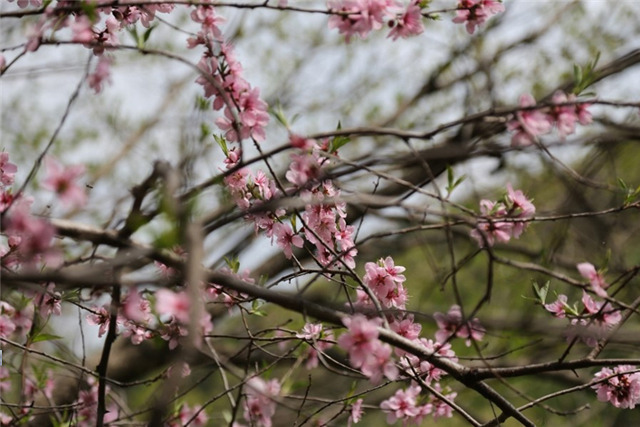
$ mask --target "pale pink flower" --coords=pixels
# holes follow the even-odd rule
[[[480,208],[482,215],[492,220],[488,221],[479,222],[476,227],[470,232],[470,236],[477,241],[479,246],[483,247],[487,246],[492,247],[496,241],[507,242],[511,239],[513,231],[513,223],[493,219],[503,217],[507,214],[506,208],[502,203],[494,202],[484,199],[480,201]]]
[[[589,280],[593,291],[599,296],[605,298],[607,295],[606,289],[609,285],[606,283],[602,274],[598,273],[593,265],[586,262],[577,264],[577,268],[581,276]]]
[[[82,15],[77,15],[73,21],[69,26],[72,31],[72,41],[79,43],[87,44],[93,42],[95,38],[95,33],[93,32],[92,23],[87,15],[81,14]]]
[[[390,323],[390,327],[393,331],[399,335],[411,340],[417,339],[419,336],[421,331],[422,325],[414,322],[414,319],[412,315],[408,315],[405,319],[401,320],[395,319]]]
[[[473,34],[476,28],[477,27],[485,23],[487,19],[496,14],[504,11],[504,6],[499,2],[495,0],[460,0],[458,4],[458,8],[456,16],[453,20],[454,23],[465,23],[466,29],[469,34]]]
[[[4,152],[0,152],[0,188],[2,185],[7,186],[13,184],[14,180],[14,176],[17,171],[17,166],[14,164],[9,162],[9,153],[2,151]],[[0,66],[0,69],[4,67]]]
[[[131,321],[126,321],[124,324],[124,329],[122,332],[122,337],[129,337],[133,345],[138,345],[145,341],[150,339],[153,337],[153,333],[147,329]]]
[[[361,314],[357,314],[351,317],[343,317],[343,324],[349,329],[338,338],[338,344],[344,349],[348,351],[351,365],[356,368],[360,368],[365,363],[367,358],[377,346],[379,342],[378,337],[378,328],[382,321],[378,318],[370,320]]]
[[[636,367],[631,365],[620,365],[612,369],[608,368],[604,368],[593,376],[595,380],[604,380],[603,382],[593,385],[592,388],[596,390],[598,400],[604,402],[608,401],[616,407],[624,409],[633,409],[636,405],[640,404],[640,373]]]
[[[5,217],[4,225],[4,232],[8,237],[9,247],[13,250],[2,258],[2,263],[7,266],[19,264],[33,265],[41,259],[50,265],[55,266],[61,261],[58,251],[52,248],[53,239],[55,235],[55,228],[46,220],[34,217],[30,213],[31,199],[23,197],[18,197]]]
[[[253,425],[258,425],[268,427],[272,427],[272,418],[275,413],[276,408],[274,398],[278,396],[280,392],[280,383],[275,378],[269,381],[265,381],[258,377],[252,377],[247,382],[244,418]]]
[[[106,306],[101,307],[94,307],[93,309],[94,313],[90,313],[86,318],[88,323],[92,325],[99,325],[99,330],[98,337],[100,337],[106,332],[110,322],[110,315],[108,310]]]
[[[447,314],[436,312],[434,316],[439,329],[435,335],[436,340],[441,343],[447,341],[455,332],[455,336],[466,339],[466,345],[470,346],[472,341],[480,341],[484,337],[485,331],[477,318],[463,321],[460,305],[452,305]]]
[[[273,224],[273,231],[275,238],[276,236],[278,246],[282,249],[286,258],[289,259],[293,256],[292,249],[292,245],[301,249],[304,243],[302,237],[298,234],[294,234],[292,227],[288,224],[278,223]]]
[[[0,337],[3,338],[9,338],[14,331],[15,331],[16,327],[14,323],[10,317],[3,314],[4,315],[0,315]]]
[[[191,302],[188,294],[183,291],[177,293],[167,289],[159,289],[155,294],[156,301],[155,308],[159,315],[166,315],[170,316],[183,324],[188,324],[190,319],[189,311]]]
[[[42,293],[38,293],[35,298],[35,302],[39,307],[39,314],[43,317],[48,317],[52,314],[57,315],[61,315],[61,294],[54,291],[55,287],[55,283],[49,283],[46,288]]]
[[[132,287],[123,303],[122,310],[124,317],[134,322],[146,324],[151,320],[151,310],[149,301],[141,296],[141,293]]]
[[[34,8],[39,8],[42,4],[42,0],[18,0],[17,3],[18,7],[23,8],[30,6]],[[13,0],[8,1],[13,2]]]
[[[536,109],[518,110],[515,119],[507,123],[508,129],[516,132],[511,140],[512,146],[525,146],[533,144],[538,136],[549,132],[552,127],[552,118],[546,114]],[[529,94],[521,94],[519,105],[522,107],[529,107],[537,105],[535,99]]]
[[[420,413],[419,409],[417,407],[417,398],[420,394],[421,390],[419,386],[413,385],[405,390],[399,390],[391,397],[380,404],[380,408],[387,414],[387,423],[392,424],[401,419],[405,424],[410,421]]]
[[[357,399],[351,406],[350,415],[348,419],[348,427],[349,427],[353,424],[357,424],[361,419],[364,411],[362,410],[363,399]]]
[[[100,93],[102,89],[104,83],[111,83],[111,73],[110,68],[112,63],[112,59],[108,55],[103,55],[99,57],[98,62],[95,69],[93,73],[90,73],[87,77],[89,87],[93,89],[96,94]]]
[[[421,415],[423,416],[426,414],[432,414],[432,415],[436,421],[439,417],[444,417],[448,418],[452,417],[453,408],[448,404],[434,395],[429,395],[429,402],[423,408]],[[453,401],[458,394],[455,392],[444,393],[439,383],[435,383],[433,386],[436,390],[444,395],[449,401]],[[417,421],[420,422],[421,420],[420,416]]]
[[[69,166],[65,168],[55,159],[49,156],[45,158],[45,165],[48,173],[42,183],[43,188],[53,191],[58,195],[63,204],[72,207],[81,207],[85,205],[87,200],[87,195],[83,188],[75,182],[77,179],[84,174],[85,170],[84,166],[80,165]]]
[[[364,39],[373,30],[377,30],[383,27],[384,17],[393,18],[394,13],[398,6],[394,0],[329,0],[328,5],[329,11],[347,13],[345,14],[334,14],[329,19],[329,28],[337,28],[340,34],[344,34],[346,42],[349,42],[351,37],[356,34]]]
[[[578,119],[575,106],[571,105],[566,105],[562,106],[556,106],[552,108],[552,115],[555,120],[556,127],[560,136],[564,138],[568,135],[574,133],[576,123]],[[569,102],[567,95],[561,91],[556,91],[552,98],[552,102],[558,104]]]
[[[556,317],[561,318],[565,318],[566,316],[565,312],[567,305],[567,295],[560,294],[555,302],[548,304],[544,304],[545,309],[550,312]]]
[[[399,371],[392,359],[392,348],[388,344],[384,344],[378,340],[375,340],[371,351],[360,368],[362,373],[368,378],[373,385],[377,384],[382,380],[383,376],[392,381],[398,378]]]
[[[207,426],[209,420],[207,415],[205,411],[200,408],[196,407],[192,409],[189,405],[185,403],[182,406],[178,415],[178,420],[175,422],[170,424],[171,427],[176,427],[183,426],[187,425],[197,427]]]
[[[303,339],[311,341],[319,338],[323,330],[322,324],[306,323],[303,328],[301,333],[296,334],[297,338]]]
[[[582,301],[588,314],[594,315],[594,320],[600,325],[604,327],[610,327],[614,326],[620,322],[622,318],[620,311],[613,308],[610,303],[598,302],[594,301],[589,294],[583,291]]]
[[[168,346],[170,350],[174,349],[178,346],[180,338],[188,335],[188,331],[173,318],[169,323],[165,323],[162,327],[160,331],[160,336],[163,340],[168,341]]]
[[[389,21],[394,24],[392,29],[387,36],[396,41],[399,37],[406,38],[424,33],[424,27],[422,21],[421,9],[418,4],[418,0],[414,0],[409,3],[407,8],[400,18],[395,21]]]

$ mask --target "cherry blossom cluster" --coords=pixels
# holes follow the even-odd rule
[[[527,109],[518,111],[513,119],[507,123],[508,129],[514,133],[511,139],[512,146],[517,147],[528,146],[534,144],[539,136],[549,133],[555,125],[561,139],[575,132],[576,124],[586,125],[592,123],[592,116],[588,109],[589,103],[576,103],[576,95],[557,91],[552,98],[552,103],[561,105],[549,107],[542,107],[538,109]],[[537,103],[531,94],[522,94],[519,103],[520,107],[534,107]]]
[[[322,169],[329,164],[329,159],[324,155],[329,149],[329,141],[325,140],[320,142],[291,134],[291,145],[297,150],[291,154],[291,162],[285,176],[291,186],[282,190],[261,169],[253,173],[248,167],[240,167],[241,152],[237,148],[227,149],[225,162],[227,169],[234,169],[223,179],[235,202],[242,209],[258,208],[265,202],[282,196],[298,193],[301,200],[305,201],[305,210],[299,213],[293,213],[294,219],[285,209],[279,208],[274,212],[248,213],[244,218],[253,222],[256,229],[262,231],[280,247],[287,258],[292,258],[294,247],[302,248],[305,240],[315,247],[316,259],[320,265],[341,268],[345,266],[354,268],[357,251],[353,238],[355,228],[346,223],[346,204],[338,200],[341,193],[331,180],[322,179]],[[295,218],[302,220],[302,225],[299,230],[294,230]]]
[[[153,295],[155,305],[150,300],[150,292],[146,291],[140,292],[132,287],[123,302],[117,317],[118,333],[130,338],[131,342],[137,345],[156,336],[168,342],[169,349],[173,350],[178,346],[180,338],[188,335],[187,326],[192,322],[198,325],[198,331],[201,337],[212,332],[213,326],[210,314],[203,310],[200,319],[192,319],[191,310],[192,300],[184,290],[176,292],[168,289],[158,289]],[[93,307],[87,317],[88,324],[99,326],[98,336],[104,335],[108,329],[111,317],[108,306]]]
[[[578,308],[578,304],[569,305],[567,296],[560,293],[554,303],[544,304],[544,308],[558,318],[568,318],[571,325],[567,334],[568,339],[571,340],[577,337],[591,347],[595,347],[600,339],[606,336],[609,331],[623,319],[619,310],[614,308],[609,302],[596,300],[584,291],[581,299],[582,309]],[[595,267],[589,263],[582,263],[577,265],[577,269],[582,276],[589,279],[595,294],[603,298],[607,296],[605,289],[607,285],[602,275],[596,272]]]
[[[453,22],[458,23],[465,24],[466,29],[469,34],[473,34],[476,28],[485,23],[492,16],[502,12],[505,10],[501,2],[497,0],[460,0],[458,4],[458,9]]]
[[[466,345],[470,346],[473,341],[481,341],[485,334],[485,330],[476,317],[470,320],[464,320],[462,314],[460,305],[452,305],[448,312],[445,314],[437,312],[433,314],[439,329],[434,336],[438,342],[445,342],[454,336],[459,338],[466,339]]]
[[[296,334],[296,337],[305,341],[308,345],[304,357],[306,360],[305,369],[312,369],[318,366],[319,354],[324,352],[334,346],[334,339],[333,332],[329,329],[325,329],[321,323],[316,324],[310,323],[306,323],[300,333]]]
[[[628,365],[622,365],[612,368],[604,368],[595,374],[594,380],[601,381],[593,386],[597,393],[598,400],[604,402],[608,401],[617,408],[628,409],[634,409],[636,405],[640,405],[640,371],[636,366]]]
[[[218,127],[225,132],[225,137],[228,141],[237,142],[249,138],[259,142],[265,140],[265,127],[269,120],[267,105],[260,97],[258,88],[254,88],[242,76],[242,66],[236,58],[233,46],[223,40],[221,31],[218,25],[224,21],[223,17],[218,16],[212,6],[197,6],[191,13],[192,20],[201,24],[201,29],[196,36],[188,39],[189,49],[203,44],[205,51],[198,64],[203,74],[195,81],[203,87],[207,98],[213,97],[213,109],[218,110],[224,109],[223,116],[215,120]]]
[[[49,265],[56,265],[61,261],[60,252],[53,247],[55,228],[44,218],[33,215],[31,211],[33,199],[27,195],[21,194],[14,195],[10,186],[13,182],[17,167],[8,161],[8,153],[2,152],[0,156],[0,212],[2,216],[2,233],[7,239],[7,246],[0,244],[0,254],[2,265],[9,268],[16,268],[22,265],[33,266],[41,261]],[[54,193],[63,207],[74,208],[84,206],[87,200],[86,192],[77,182],[78,178],[84,173],[84,167],[80,165],[65,167],[52,157],[45,157],[46,174],[41,183],[43,188]]]
[[[142,6],[128,5],[112,6],[113,2],[105,0],[94,1],[92,5],[96,13],[88,14],[75,1],[59,0],[48,4],[40,20],[28,29],[28,40],[25,47],[26,52],[35,52],[45,40],[55,40],[60,30],[67,28],[71,31],[71,41],[82,44],[93,51],[94,55],[99,56],[98,61],[93,71],[87,76],[88,85],[97,93],[101,92],[104,84],[110,81],[110,67],[113,62],[113,58],[107,55],[103,55],[106,50],[117,47],[120,43],[119,34],[122,30],[139,22],[148,29],[158,13],[169,13],[174,9],[174,5],[170,3],[155,3]],[[41,1],[28,1],[20,0],[17,4],[22,8],[29,6],[38,7],[42,5]]]
[[[365,39],[371,31],[379,30],[386,25],[392,28],[388,36],[394,40],[398,38],[405,38],[421,34],[425,30],[422,21],[422,11],[419,0],[411,0],[405,8],[397,0],[329,0],[327,4],[329,11],[333,13],[329,20],[329,29],[337,28],[339,33],[344,35],[347,42],[355,35]]]
[[[191,406],[184,402],[180,407],[177,415],[174,420],[171,420],[168,424],[169,427],[179,427],[187,425],[192,425],[195,427],[203,427],[208,425],[209,418],[206,413],[202,408],[198,407],[191,408]]]
[[[380,406],[383,411],[387,414],[387,423],[392,424],[401,419],[404,425],[411,423],[417,425],[421,425],[425,416],[431,415],[436,419],[442,417],[451,417],[453,408],[440,399],[430,393],[425,403],[420,404],[419,401],[421,393],[421,389],[417,384],[413,384],[406,389],[400,389],[391,397],[383,401]],[[444,395],[444,397],[451,401],[456,397],[457,393],[451,392]],[[436,384],[434,388],[437,392],[442,392],[440,385]]]
[[[246,398],[244,404],[244,418],[251,426],[256,425],[267,427],[272,427],[272,418],[275,413],[276,407],[276,403],[274,399],[280,394],[281,386],[277,379],[266,381],[257,376],[253,376],[247,381],[245,390]],[[235,426],[239,427],[243,427],[242,424],[236,423]]]
[[[367,263],[365,267],[366,273],[362,280],[384,308],[394,308],[400,310],[394,314],[386,314],[391,330],[416,344],[435,357],[455,362],[458,360],[448,341],[454,336],[470,340],[481,340],[485,332],[478,319],[463,321],[459,306],[453,306],[447,315],[436,314],[439,330],[436,334],[436,340],[420,337],[422,325],[415,322],[412,315],[404,313],[407,294],[403,284],[406,280],[403,274],[405,267],[397,266],[390,256],[375,263]],[[399,349],[392,350],[388,345],[381,342],[379,338],[379,330],[383,322],[380,317],[367,318],[363,313],[343,318],[347,331],[340,336],[337,342],[340,347],[348,352],[350,364],[368,378],[375,385],[385,378],[391,381],[402,378],[411,378],[417,375],[424,381],[438,391],[443,390],[439,382],[447,373],[428,361]],[[393,396],[381,403],[381,409],[388,413],[388,420],[391,424],[400,418],[406,424],[410,422],[420,423],[424,416],[431,415],[435,418],[443,416],[450,417],[453,409],[445,402],[431,395],[421,404],[417,403],[421,390],[419,386],[413,385],[405,390],[400,390]],[[360,309],[375,311],[375,305],[364,291],[358,290],[358,299],[356,306]],[[456,393],[449,393],[445,397],[451,400],[455,399]],[[399,300],[396,295],[404,295]]]
[[[470,232],[470,236],[477,242],[480,247],[492,247],[496,241],[501,242],[507,242],[512,238],[519,238],[528,225],[526,221],[517,221],[532,218],[535,213],[535,207],[532,202],[525,196],[521,190],[514,190],[510,184],[507,184],[507,193],[502,201],[492,201],[484,199],[480,201],[480,210],[482,215],[482,219],[478,221],[476,227]]]

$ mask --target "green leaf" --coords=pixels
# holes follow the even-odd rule
[[[31,343],[35,343],[39,342],[57,340],[63,338],[60,336],[55,335],[51,334],[41,333],[31,339]]]
[[[228,267],[235,273],[239,272],[240,263],[237,257],[233,257],[229,258],[230,257],[224,257],[224,260]]]
[[[227,155],[228,157],[229,150],[228,150],[226,141],[224,137],[223,136],[214,134],[213,136],[215,140],[221,148],[226,157]]]
[[[289,129],[289,123],[282,109],[280,102],[279,103],[279,100],[273,108],[269,107],[269,111],[285,128]]]
[[[537,297],[541,304],[545,304],[548,293],[549,287],[550,287],[550,283],[548,280],[543,286],[539,287],[536,282],[533,282],[532,286]]]
[[[330,153],[334,154],[343,146],[352,141],[351,140],[350,138],[345,136],[338,136],[333,139],[330,145],[329,149]]]
[[[151,32],[155,29],[157,25],[153,25],[147,29],[143,35],[142,39],[143,43],[143,44],[147,42],[150,36]]]

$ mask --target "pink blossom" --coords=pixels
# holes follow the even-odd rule
[[[400,37],[406,38],[424,33],[424,27],[422,21],[421,9],[418,3],[418,0],[413,0],[408,5],[406,10],[398,20],[394,21],[389,21],[394,25],[388,36],[395,41]]]
[[[280,394],[280,384],[275,378],[269,381],[265,381],[258,377],[252,377],[247,382],[244,418],[253,425],[258,425],[268,427],[272,427],[272,418],[275,413],[275,402],[272,400]]]
[[[201,408],[196,407],[192,409],[189,405],[185,403],[182,406],[178,415],[178,420],[174,423],[170,423],[170,427],[176,427],[183,426],[187,425],[197,427],[207,426],[209,420],[207,415],[205,411]]]
[[[64,168],[57,160],[52,157],[44,158],[47,171],[47,175],[42,182],[43,187],[52,191],[56,192],[63,204],[72,207],[81,207],[85,205],[87,200],[87,196],[83,188],[75,182],[78,178],[84,174],[85,170],[84,166],[80,165],[71,166]]]
[[[122,332],[122,336],[129,337],[133,345],[138,345],[145,341],[150,339],[153,337],[153,333],[144,327],[142,327],[131,321],[127,320],[124,324],[124,329]]]
[[[563,138],[567,135],[574,133],[575,129],[575,125],[578,120],[575,106],[569,105],[564,105],[560,106],[552,107],[552,116],[554,117],[556,126],[558,130],[559,135]],[[569,101],[566,94],[560,90],[554,93],[551,101],[558,104],[565,103]]]
[[[439,329],[434,336],[438,342],[444,342],[455,333],[456,336],[467,340],[465,345],[470,346],[472,341],[480,341],[484,337],[485,331],[477,318],[470,320],[463,321],[461,307],[453,304],[446,315],[438,312],[433,314]]]
[[[0,337],[3,338],[9,338],[11,334],[15,331],[16,327],[14,323],[9,316],[3,314],[1,315],[0,316]]]
[[[148,323],[151,319],[151,310],[149,301],[141,296],[141,293],[132,287],[123,303],[122,310],[124,317],[135,322],[142,323]]]
[[[316,144],[315,140],[302,137],[302,136],[292,133],[289,136],[289,140],[292,147],[304,150],[311,150]]]
[[[448,404],[434,395],[429,395],[429,402],[423,408],[421,415],[423,416],[426,414],[432,414],[435,420],[441,417],[445,417],[449,418],[453,416],[452,415],[453,408]],[[432,385],[436,390],[444,395],[449,401],[453,401],[458,394],[455,392],[444,393],[439,383]],[[418,418],[421,420],[421,417]]]
[[[632,409],[638,404],[640,404],[640,373],[636,367],[631,365],[620,365],[612,369],[608,368],[604,368],[594,375],[594,380],[603,380],[603,381],[591,387],[596,390],[598,400],[604,402],[610,401],[615,407],[625,409]]]
[[[296,337],[307,340],[314,340],[319,338],[322,332],[323,328],[322,324],[318,324],[306,323],[303,328],[301,333],[296,334]]]
[[[17,171],[17,166],[14,164],[9,162],[9,153],[2,151],[4,152],[0,152],[0,182],[3,186],[8,186],[14,183],[14,176]],[[0,65],[0,69],[2,68]]]
[[[328,9],[333,12],[341,12],[341,14],[333,14],[329,19],[329,28],[337,28],[340,34],[344,34],[346,42],[349,42],[351,37],[356,34],[364,39],[373,30],[377,30],[382,28],[385,17],[392,18],[396,9],[398,8],[397,3],[393,0],[328,0]]]
[[[379,344],[378,335],[378,327],[381,323],[381,319],[376,318],[371,320],[367,319],[364,315],[358,314],[351,317],[343,317],[343,323],[349,330],[338,338],[338,344],[344,349],[348,351],[351,365],[356,368],[360,368],[366,361],[369,356]]]
[[[513,222],[496,221],[494,218],[504,217],[506,214],[506,208],[503,204],[482,199],[480,202],[480,208],[482,215],[491,219],[491,221],[478,222],[477,227],[470,232],[470,236],[475,239],[480,247],[493,246],[495,241],[508,242],[511,238],[513,231]]]
[[[77,15],[74,20],[70,25],[72,32],[72,41],[79,43],[87,44],[92,42],[96,38],[92,28],[92,23],[88,16],[84,15]]]
[[[168,341],[168,346],[170,350],[174,350],[178,346],[180,338],[188,335],[188,331],[173,318],[169,323],[165,323],[160,330],[160,336],[163,340]]]
[[[351,406],[350,415],[348,421],[348,427],[349,427],[353,424],[357,424],[361,419],[364,411],[362,410],[363,399],[357,399]]]
[[[99,330],[98,337],[101,337],[107,330],[110,320],[110,315],[108,311],[106,305],[100,308],[96,307],[93,308],[94,313],[89,314],[86,319],[89,324],[94,325],[99,325]]]
[[[42,259],[50,265],[56,266],[61,260],[58,251],[51,247],[55,233],[55,229],[49,222],[31,215],[30,210],[32,199],[21,197],[16,199],[4,219],[4,233],[9,237],[8,241],[11,252],[2,257],[3,265],[10,266],[23,263],[31,266]]]
[[[586,312],[594,316],[594,320],[603,326],[608,327],[614,326],[620,322],[622,318],[620,311],[613,308],[610,303],[598,302],[594,301],[589,294],[583,291],[582,301],[585,307]]]
[[[155,308],[159,315],[168,315],[177,320],[183,324],[188,324],[190,318],[189,311],[191,302],[188,294],[183,291],[177,293],[167,289],[160,289],[155,293],[156,303]]]
[[[581,276],[589,280],[593,291],[599,296],[605,298],[607,295],[606,289],[609,285],[606,283],[602,274],[598,273],[593,265],[586,262],[584,263],[577,264],[577,268]]]
[[[40,7],[42,4],[42,0],[18,0],[17,3],[18,7],[23,8],[30,6],[34,8]],[[13,0],[8,1],[13,2]]]
[[[476,28],[477,27],[485,23],[487,19],[496,14],[504,11],[504,6],[496,0],[460,0],[458,4],[458,8],[456,16],[453,20],[454,23],[466,23],[466,29],[469,34],[473,34]]]
[[[110,70],[112,59],[106,55],[99,56],[98,62],[94,71],[87,76],[88,82],[89,87],[93,89],[96,94],[100,93],[102,89],[104,83],[111,83],[111,74]]]
[[[554,303],[544,304],[545,309],[550,312],[556,317],[561,318],[566,318],[565,311],[567,304],[567,295],[560,294],[557,299]]]
[[[516,132],[512,138],[511,143],[513,147],[532,145],[535,141],[537,136],[548,133],[551,129],[552,125],[552,118],[546,114],[536,109],[528,109],[526,110],[521,110],[516,113],[516,119],[507,123],[508,129]],[[523,94],[520,98],[519,107],[529,107],[537,105],[535,99],[529,94]]]
[[[48,317],[52,314],[57,315],[61,315],[61,294],[54,291],[55,285],[54,283],[49,283],[46,288],[43,292],[36,295],[35,302],[39,307],[39,314],[43,317]]]
[[[283,249],[285,257],[289,260],[292,256],[292,246],[300,248],[303,246],[304,242],[301,236],[294,233],[290,225],[281,223],[275,223],[273,227],[274,236],[276,237],[278,246]]]
[[[420,412],[418,408],[416,399],[420,395],[421,389],[417,385],[413,385],[405,390],[399,390],[391,397],[380,404],[380,408],[387,413],[387,423],[392,424],[398,420],[402,420],[406,423],[418,415]]]
[[[384,344],[378,340],[375,340],[371,350],[360,367],[362,373],[369,378],[372,384],[378,384],[384,377],[392,381],[398,378],[399,371],[392,359],[392,349],[388,344]],[[353,364],[353,359],[350,359],[352,366]]]
[[[399,335],[411,340],[417,339],[419,335],[422,328],[422,325],[418,323],[415,323],[412,315],[408,315],[405,319],[401,320],[395,319],[390,323],[390,328]]]

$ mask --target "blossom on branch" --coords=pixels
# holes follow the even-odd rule
[[[486,20],[496,14],[504,11],[504,7],[501,2],[494,0],[460,0],[458,4],[458,9],[456,13],[456,17],[453,20],[454,23],[465,23],[466,29],[469,34],[473,34],[476,28],[486,22]]]
[[[53,191],[57,194],[63,204],[69,207],[81,207],[85,205],[87,200],[87,195],[83,188],[75,182],[77,179],[84,174],[85,170],[84,165],[76,165],[67,167],[63,167],[54,157],[46,157],[45,163],[47,174],[42,183],[43,188]]]
[[[612,368],[604,368],[594,375],[594,379],[603,381],[591,387],[596,390],[598,400],[604,402],[608,401],[617,408],[628,409],[633,409],[636,405],[640,404],[640,372],[637,367],[630,365],[622,365]]]
[[[605,298],[607,295],[606,289],[608,286],[601,273],[597,272],[594,266],[590,263],[584,262],[585,263],[580,263],[576,266],[581,276],[588,279],[593,291],[599,296]]]

